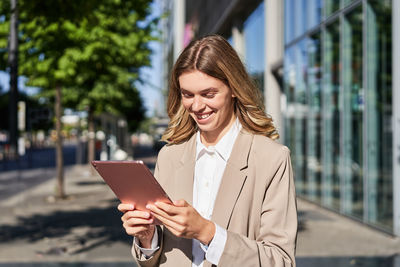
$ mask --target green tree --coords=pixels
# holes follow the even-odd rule
[[[19,0],[19,74],[26,76],[28,85],[42,88],[42,94],[47,96],[54,101],[54,106],[56,119],[57,141],[56,145],[58,178],[57,196],[61,197],[65,196],[64,188],[61,128],[62,103],[74,108],[87,110],[89,115],[89,131],[94,131],[93,122],[93,115],[103,112],[108,112],[131,116],[133,112],[138,120],[143,119],[143,107],[134,83],[139,77],[139,68],[150,64],[148,42],[155,39],[152,35],[155,27],[156,20],[146,21],[150,11],[150,0],[85,0],[63,1]],[[0,69],[6,69],[7,47],[7,37],[9,25],[9,4],[1,0],[0,6],[0,31]],[[94,148],[94,139],[90,145]],[[131,123],[131,128],[136,126]]]

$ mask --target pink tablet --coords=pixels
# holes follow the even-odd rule
[[[144,207],[149,203],[153,203],[157,201],[160,201],[168,203],[172,203],[172,202],[155,178],[151,172],[142,161],[92,161],[92,164],[97,171],[109,186],[122,203],[131,204],[135,204],[137,210],[148,210]]]

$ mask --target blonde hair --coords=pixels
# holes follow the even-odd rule
[[[234,109],[237,116],[244,129],[252,133],[266,136],[272,139],[277,139],[279,136],[270,116],[266,114],[261,93],[247,73],[244,66],[236,52],[224,38],[218,35],[209,35],[190,43],[183,51],[178,58],[172,70],[169,85],[169,91],[167,103],[167,110],[170,121],[168,126],[161,140],[165,141],[170,144],[178,144],[187,141],[198,129],[197,124],[183,106],[181,102],[181,94],[179,82],[180,75],[197,70],[222,81],[231,89],[234,96]]]

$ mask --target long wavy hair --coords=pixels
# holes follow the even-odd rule
[[[218,35],[208,35],[198,40],[192,41],[183,51],[178,58],[172,70],[169,85],[169,91],[167,103],[167,110],[170,121],[168,126],[161,140],[171,144],[178,144],[187,141],[198,129],[197,124],[184,107],[181,102],[181,93],[179,81],[179,77],[184,73],[189,73],[196,70],[218,79],[224,83],[231,89],[234,96],[234,111],[244,129],[252,133],[266,136],[272,139],[277,139],[279,136],[270,116],[266,114],[261,93],[247,73],[244,66],[236,52],[224,38]]]

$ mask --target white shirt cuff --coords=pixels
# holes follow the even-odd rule
[[[151,244],[151,248],[144,248],[140,247],[139,241],[135,236],[134,239],[134,246],[135,246],[140,249],[140,251],[144,254],[146,258],[149,258],[154,255],[155,252],[159,249],[158,238],[158,231],[156,226],[154,233]]]
[[[212,240],[208,246],[203,244],[200,241],[200,245],[202,249],[205,253],[205,256],[206,260],[215,265],[219,265],[218,264],[221,257],[226,243],[227,237],[227,230],[214,223],[216,228],[215,234]]]

